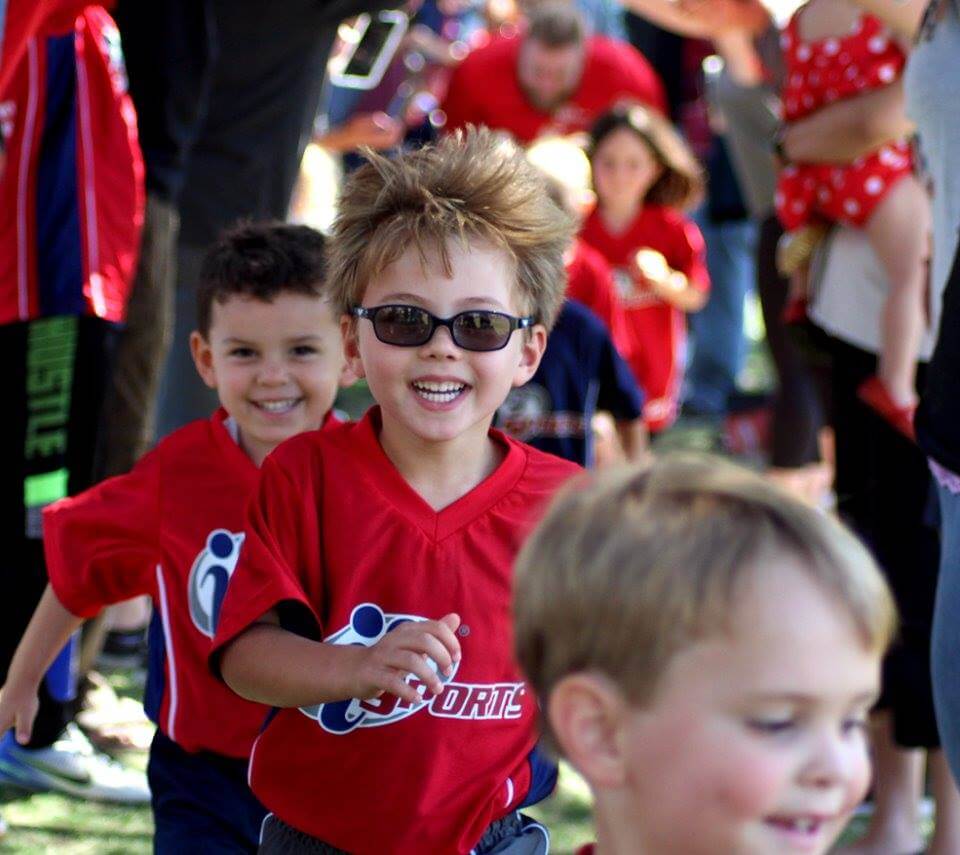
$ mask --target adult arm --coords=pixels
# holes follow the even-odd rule
[[[930,0],[853,0],[863,11],[880,19],[901,39],[911,43],[914,39],[925,10],[929,4]]]
[[[711,38],[724,30],[743,29],[753,34],[760,34],[770,23],[770,14],[758,0],[682,0],[678,2],[671,0],[623,0],[624,6],[657,26],[683,36],[699,38]]]
[[[816,163],[847,163],[874,150],[884,143],[902,138],[910,133],[913,127],[905,115],[902,79],[891,85],[825,106],[806,118],[792,123],[785,128],[781,140],[783,150],[788,160]]]
[[[404,125],[383,112],[367,112],[353,115],[342,124],[327,131],[314,139],[317,144],[328,151],[339,153],[353,151],[365,146],[378,150],[389,149],[399,144],[403,137]]]

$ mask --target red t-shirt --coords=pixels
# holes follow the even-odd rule
[[[674,209],[646,204],[623,233],[614,234],[609,231],[598,209],[593,211],[582,226],[581,238],[600,252],[614,270],[614,276],[624,308],[631,348],[628,360],[639,384],[645,393],[644,418],[651,430],[661,430],[671,424],[676,415],[680,388],[683,350],[686,336],[686,320],[683,312],[651,294],[629,271],[637,251],[645,247],[661,252],[671,268],[685,274],[693,286],[706,292],[709,288],[704,239],[696,225]]]
[[[156,626],[151,634],[151,663],[144,706],[162,731],[187,751],[209,751],[231,757],[246,758],[269,708],[243,700],[210,674],[207,663],[218,611],[242,546],[246,506],[256,486],[258,470],[227,430],[226,413],[221,410],[209,420],[193,422],[169,436],[140,460],[131,472],[105,481],[76,496],[56,503],[44,511],[44,544],[50,581],[59,599],[75,615],[93,617],[105,606],[144,594],[153,598]]]
[[[554,491],[580,468],[490,431],[507,456],[491,476],[455,503],[436,513],[404,480],[379,446],[379,408],[374,408],[358,423],[295,438],[281,445],[263,464],[259,492],[250,507],[242,556],[225,601],[214,647],[216,653],[270,609],[278,608],[283,625],[333,644],[373,644],[398,621],[436,619],[452,611],[461,615],[462,659],[442,694],[411,707],[389,695],[370,703],[351,700],[304,709],[282,709],[270,720],[252,750],[250,775],[253,791],[264,805],[287,823],[330,844],[359,855],[388,852],[467,853],[491,823],[522,804],[532,779],[528,759],[536,741],[536,705],[513,659],[511,607],[512,563],[526,535]]]
[[[447,117],[445,130],[451,131],[470,123],[508,131],[523,145],[542,135],[571,133],[588,129],[601,114],[621,100],[639,101],[662,112],[666,112],[666,100],[662,83],[654,70],[641,53],[629,44],[601,36],[592,36],[587,40],[585,62],[581,82],[569,101],[551,114],[532,107],[520,87],[516,69],[523,36],[498,38],[471,53],[454,71],[443,107]]]
[[[612,270],[603,255],[578,237],[571,246],[565,258],[568,281],[566,295],[591,309],[606,326],[621,356],[627,359],[632,345],[622,305],[618,296]]]
[[[144,212],[144,167],[138,142],[135,112],[127,91],[117,27],[100,6],[90,6],[73,22],[72,33],[56,37],[31,37],[0,99],[0,132],[6,140],[6,162],[0,185],[0,325],[53,315],[91,315],[111,321],[123,321],[139,252]]]

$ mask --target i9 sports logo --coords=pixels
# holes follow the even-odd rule
[[[420,684],[411,673],[405,680],[409,683],[416,683],[422,700],[412,704],[402,701],[394,695],[386,694],[374,699],[365,700],[353,699],[300,708],[302,713],[315,720],[328,732],[339,735],[347,733],[358,727],[373,727],[386,725],[407,717],[422,709],[432,698],[425,685]],[[429,619],[420,616],[401,614],[385,614],[377,604],[364,603],[354,608],[348,625],[325,639],[326,644],[373,646],[389,632],[409,621],[422,622]],[[450,683],[460,664],[455,662],[450,676],[442,674],[433,659],[427,660],[444,684]]]
[[[224,529],[216,529],[208,535],[205,547],[195,559],[188,578],[188,600],[191,619],[198,630],[210,638],[214,637],[221,608],[230,579],[236,568],[245,534],[233,533]]]

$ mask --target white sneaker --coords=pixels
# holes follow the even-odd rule
[[[76,724],[70,723],[57,741],[51,747],[36,749],[25,748],[16,743],[12,731],[7,733],[0,742],[0,782],[35,791],[56,791],[80,798],[128,804],[142,804],[150,802],[150,792],[145,774],[125,767],[105,754],[95,750],[89,740]]]

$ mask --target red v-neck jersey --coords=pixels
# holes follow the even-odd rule
[[[218,606],[240,551],[246,505],[257,483],[257,468],[229,434],[222,409],[212,419],[193,422],[170,435],[142,458],[131,472],[109,479],[76,496],[56,503],[44,511],[44,545],[50,582],[60,601],[74,614],[91,617],[110,604],[146,594],[154,600],[154,626],[151,632],[151,653],[145,704],[149,715],[169,738],[188,751],[207,751],[238,758],[247,757],[268,709],[236,696],[210,674],[207,663]]]
[[[379,445],[379,409],[373,408],[361,422],[295,438],[281,445],[264,463],[257,497],[250,507],[243,551],[224,604],[214,653],[274,607],[287,625],[331,643],[371,645],[399,622],[460,614],[462,659],[442,694],[409,706],[388,695],[375,702],[346,701],[307,709],[283,709],[271,720],[253,748],[250,776],[255,795],[284,821],[339,848],[356,853],[407,852],[468,853],[490,823],[521,804],[531,783],[528,757],[536,741],[536,705],[513,660],[510,604],[513,562],[523,540],[553,494],[579,467],[490,431],[507,453],[495,472],[465,496],[439,512],[432,509],[399,474]]]

